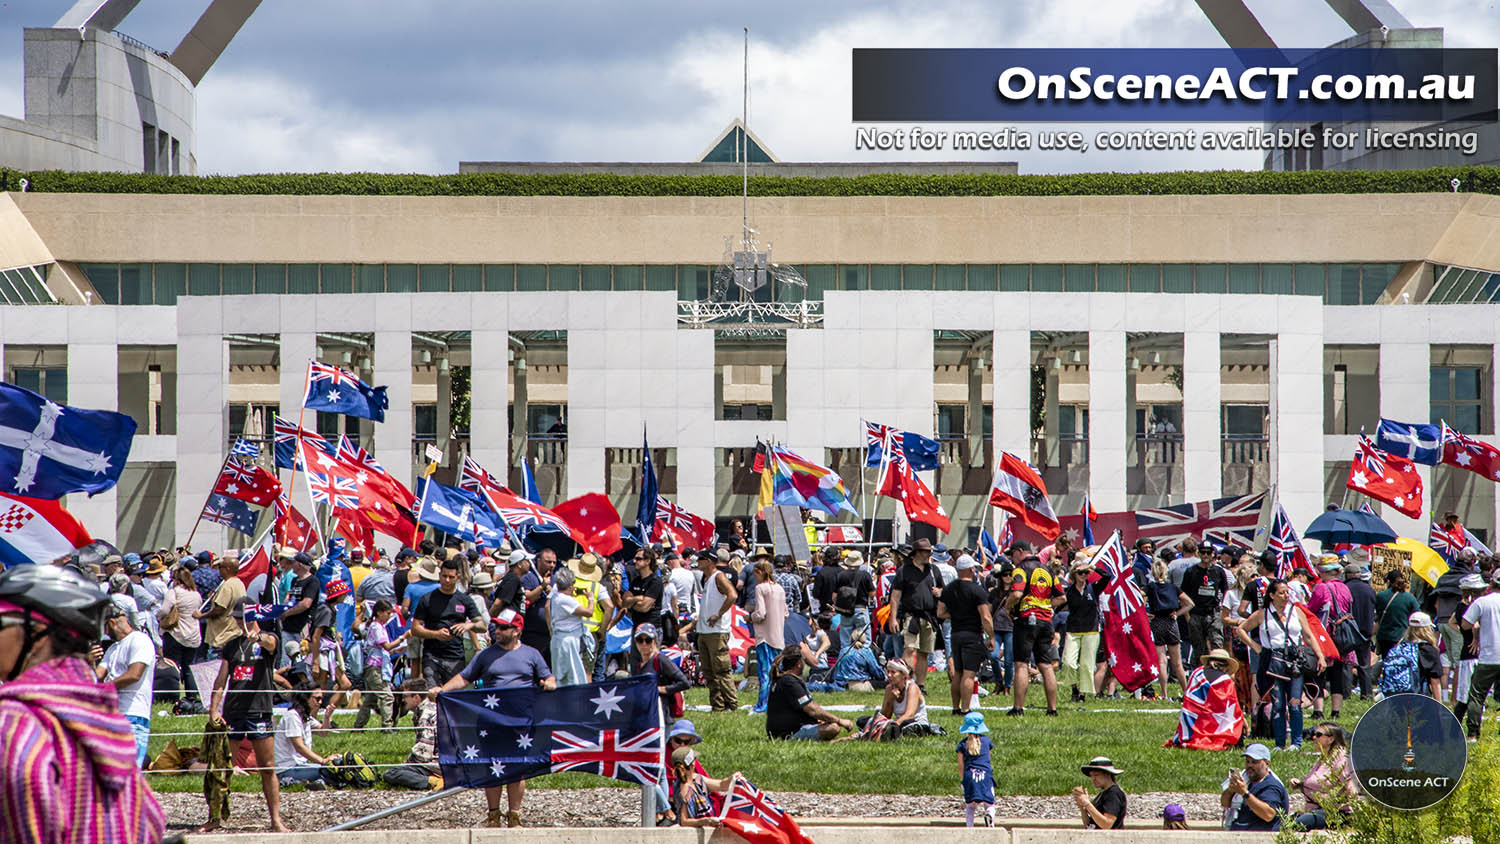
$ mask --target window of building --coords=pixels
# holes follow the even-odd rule
[[[1268,405],[1260,404],[1224,404],[1221,408],[1221,429],[1225,438],[1260,438],[1266,435],[1265,424],[1269,409]]]
[[[154,125],[147,123],[142,123],[142,129],[143,173],[157,173],[157,131]]]
[[[67,404],[68,386],[67,368],[29,368],[17,367],[12,370],[10,380],[15,385],[42,395],[52,401],[62,404]]]
[[[1488,392],[1486,385],[1490,375],[1486,366],[1458,364],[1433,365],[1430,375],[1430,420],[1434,425],[1443,422],[1466,434],[1491,434],[1485,409]]]
[[[741,404],[726,404],[723,408],[723,419],[735,421],[770,421],[772,417],[772,406],[767,404],[743,403]]]
[[[727,334],[715,334],[715,389],[716,418],[722,420],[758,420],[785,419],[787,350],[785,334],[768,333],[760,336],[734,336]]]
[[[435,404],[427,403],[413,404],[413,435],[417,437],[436,437],[437,431],[437,408]]]
[[[566,405],[558,404],[528,404],[526,408],[527,412],[527,437],[538,438],[562,438],[566,436]]]
[[[1089,421],[1088,407],[1084,405],[1065,405],[1058,405],[1058,428],[1059,436],[1064,439],[1081,439],[1088,437]]]
[[[966,405],[958,404],[938,404],[936,410],[936,424],[935,429],[939,439],[955,439],[965,437],[967,433],[966,419],[967,411]]]

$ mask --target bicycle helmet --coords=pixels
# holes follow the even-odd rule
[[[41,564],[19,565],[0,573],[0,609],[8,605],[27,611],[21,655],[6,680],[13,680],[20,672],[32,645],[40,635],[51,634],[66,651],[83,652],[91,642],[101,639],[105,611],[111,602],[91,580],[72,568]],[[49,623],[38,631],[37,618]]]

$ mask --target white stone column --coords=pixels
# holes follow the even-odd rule
[[[374,425],[375,458],[396,478],[409,486],[413,483],[412,472],[412,437],[413,425],[412,402],[411,331],[395,329],[376,333],[375,342],[372,386],[385,386],[389,402],[385,422]]]
[[[196,529],[193,548],[216,550],[224,548],[226,528],[207,522],[197,525],[197,519],[218,475],[226,452],[229,347],[223,336],[221,299],[213,297],[182,297],[177,304],[178,430],[177,437],[175,532],[179,545]]]
[[[1191,502],[1217,498],[1222,494],[1221,399],[1221,350],[1219,333],[1211,331],[1188,331],[1183,334],[1183,446],[1185,500]]]
[[[1024,327],[996,328],[992,342],[992,429],[993,443],[992,468],[998,468],[1003,453],[1008,452],[1029,461],[1031,432],[1030,419],[1031,382],[1030,377],[1030,330]],[[1001,512],[984,504],[980,510],[986,515],[976,520],[981,524],[988,527],[995,536]],[[1025,326],[1024,314],[1017,324]]]
[[[674,330],[677,367],[677,429],[675,433],[677,452],[677,502],[689,511],[708,518],[716,514],[717,491],[716,484],[717,463],[714,442],[714,336],[712,330]],[[819,335],[817,331],[788,331],[788,420],[795,418],[807,397],[803,392],[806,361],[792,349],[823,342],[821,337],[796,339],[796,335]],[[822,374],[820,365],[815,375],[821,382]],[[817,359],[821,364],[821,346]]]
[[[101,307],[97,309],[81,308],[76,317],[70,313],[67,352],[68,394],[66,404],[80,408],[114,411],[118,409],[118,353],[116,343],[116,313],[114,308]],[[67,496],[66,505],[96,536],[114,541],[122,532],[118,528],[117,507],[117,488],[112,488],[91,497],[81,493]],[[137,436],[144,436],[149,432],[137,430]]]
[[[1092,506],[1101,513],[1126,510],[1127,447],[1134,448],[1134,442],[1127,443],[1128,424],[1126,386],[1126,333],[1122,330],[1094,330],[1089,333],[1089,483]]]
[[[1323,328],[1320,310],[1293,296],[1281,296],[1277,300],[1279,330],[1270,344],[1271,442],[1271,470],[1278,497],[1300,532],[1323,510],[1325,504],[1323,414]],[[1426,379],[1424,366],[1419,388],[1423,396],[1421,407],[1425,416]]]
[[[510,462],[508,443],[509,433],[509,387],[508,332],[501,323],[501,327],[476,328],[471,336],[470,456],[490,472],[501,478],[508,477]]]
[[[1413,330],[1409,329],[1392,339],[1383,331],[1379,354],[1380,412],[1382,417],[1413,422],[1427,422],[1430,416],[1430,387],[1431,353],[1424,320],[1410,320]],[[1381,516],[1402,536],[1425,539],[1428,527],[1426,514],[1432,509],[1432,467],[1417,465],[1417,470],[1422,479],[1424,494],[1422,515],[1417,519],[1410,519],[1388,506],[1381,507]],[[1376,432],[1372,430],[1368,432],[1372,439]]]

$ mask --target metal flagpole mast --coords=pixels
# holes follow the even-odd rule
[[[861,500],[861,513],[868,513],[866,494],[867,483],[866,478],[866,472],[868,460],[869,441],[868,432],[868,421],[862,418],[860,422],[862,429],[866,431],[860,464]],[[873,544],[874,524],[872,516],[866,536],[867,544],[866,557],[873,562]]]
[[[196,533],[196,529],[201,522],[203,515],[206,510],[208,502],[212,499],[214,495],[212,487],[203,504],[200,508],[200,512],[187,539],[184,543],[184,547],[191,549],[191,543]],[[214,485],[217,486],[219,480],[222,476],[231,455],[227,453],[221,465],[220,472],[215,475]]]
[[[889,437],[882,435],[882,452],[881,463],[877,478],[877,488],[875,496],[875,503],[871,512],[871,535],[873,539],[875,524],[875,518],[878,512],[884,481],[885,474],[889,466],[890,452],[894,445]],[[891,544],[895,546],[895,522],[893,517]]]

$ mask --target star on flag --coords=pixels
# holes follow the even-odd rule
[[[483,704],[486,708],[495,709],[499,704],[499,698],[495,695],[489,695],[484,698]]]
[[[517,745],[522,749],[529,749],[533,743],[532,735],[523,733],[517,736]]]
[[[624,700],[624,696],[615,693],[615,689],[601,689],[598,695],[589,701],[596,705],[595,714],[602,715],[607,718],[613,713],[621,712],[622,708],[619,702]]]
[[[494,761],[491,765],[489,769],[495,777],[502,777],[504,774],[505,768],[504,764],[498,761]]]
[[[466,760],[473,760],[477,758],[479,754],[479,750],[476,746],[470,745],[463,750],[463,755]]]

